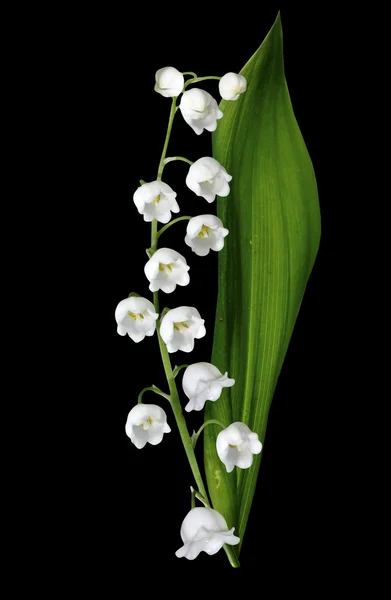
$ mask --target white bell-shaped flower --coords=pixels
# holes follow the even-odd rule
[[[216,130],[217,126],[217,120],[223,118],[223,113],[219,110],[217,102],[210,94],[203,90],[194,88],[183,93],[179,107],[185,121],[190,125],[197,135],[200,135],[204,129],[211,132]]]
[[[165,97],[175,97],[179,95],[182,91],[184,86],[184,77],[182,73],[176,69],[172,67],[167,67],[159,69],[156,73],[155,76],[156,83],[154,88],[156,92],[160,94]]]
[[[189,412],[193,410],[197,411],[202,410],[207,400],[216,401],[221,395],[223,388],[227,387],[231,387],[235,384],[235,380],[228,378],[228,373],[222,374],[213,364],[203,362],[193,364],[186,368],[182,382],[184,392],[189,399],[189,403],[185,406],[185,410]]]
[[[203,551],[210,555],[216,554],[222,548],[224,544],[233,545],[237,545],[241,539],[233,534],[235,527],[229,530],[225,519],[219,512],[213,509],[205,507],[197,507],[190,510],[183,522],[181,527],[180,534],[184,545],[179,549],[175,553],[178,558],[184,557],[192,561]]]
[[[219,92],[223,99],[228,100],[236,100],[240,97],[238,96],[247,90],[247,83],[245,77],[239,74],[229,72],[222,77],[219,82]]]
[[[228,174],[226,170],[218,161],[211,157],[203,157],[194,162],[190,168],[186,178],[186,184],[195,194],[204,198],[210,203],[215,200],[216,195],[223,197],[229,196],[230,188],[228,182],[232,180],[232,176]]]
[[[224,247],[224,239],[230,231],[224,227],[222,222],[217,216],[209,214],[211,215],[201,215],[191,218],[188,224],[185,239],[185,243],[199,256],[205,256],[209,254],[210,250],[219,251]]]
[[[190,268],[187,264],[186,259],[180,254],[174,250],[167,248],[162,248],[157,250],[146,264],[144,268],[145,275],[150,282],[149,289],[153,292],[160,290],[166,293],[171,293],[176,289],[176,285],[185,286],[189,284],[190,278],[188,272]]]
[[[165,183],[159,180],[147,183],[140,186],[135,192],[133,196],[133,200],[137,208],[139,213],[143,215],[145,222],[152,222],[155,218],[158,222],[167,223],[171,220],[171,212],[178,213],[180,209],[175,199],[177,194],[173,191],[171,187]]]
[[[117,324],[117,332],[122,336],[128,334],[131,339],[137,343],[143,340],[147,336],[153,336],[156,326],[156,321],[159,315],[155,311],[154,306],[147,298],[132,296],[121,301],[117,306],[115,312],[115,317]]]
[[[169,310],[163,318],[160,327],[160,333],[161,337],[166,344],[168,352],[171,353],[181,350],[184,352],[191,352],[194,347],[194,340],[202,338],[206,335],[206,330],[204,324],[204,319],[202,319],[198,310],[193,307],[182,306],[175,309]]]
[[[262,444],[258,439],[258,434],[251,431],[248,426],[240,422],[235,422],[218,434],[216,441],[216,445],[217,453],[220,459],[225,465],[228,473],[232,471],[235,466],[245,469],[250,467],[253,462],[253,455],[261,452],[262,448]]]
[[[135,446],[139,449],[143,448],[147,442],[153,445],[157,445],[162,441],[164,433],[168,433],[172,430],[167,423],[167,416],[164,410],[159,406],[152,404],[142,404],[140,403],[132,408],[128,415],[125,429],[126,433]]]

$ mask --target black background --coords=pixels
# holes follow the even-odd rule
[[[171,101],[153,92],[155,70],[167,65],[202,75],[221,75],[229,71],[238,72],[260,45],[281,8],[286,74],[294,111],[313,162],[318,182],[323,230],[320,250],[306,293],[271,408],[259,477],[241,556],[242,569],[275,572],[294,567],[302,578],[310,567],[334,568],[333,558],[323,555],[331,527],[330,516],[337,488],[331,485],[330,455],[334,432],[327,419],[332,387],[332,325],[330,288],[333,252],[332,218],[334,197],[328,184],[327,125],[324,120],[324,83],[331,67],[323,60],[323,10],[309,12],[291,4],[260,3],[252,17],[250,4],[241,3],[242,11],[204,5],[202,13],[192,6],[126,9],[106,8],[74,16],[61,63],[65,75],[61,95],[65,108],[62,117],[68,143],[66,155],[70,209],[73,215],[68,244],[77,243],[78,253],[75,297],[82,300],[70,369],[72,394],[66,410],[72,427],[67,448],[68,463],[61,495],[64,508],[58,515],[64,526],[64,548],[70,535],[73,549],[66,559],[70,575],[88,571],[109,579],[113,576],[126,577],[144,568],[193,573],[232,571],[222,551],[211,558],[203,553],[194,561],[178,560],[173,553],[181,546],[179,527],[190,506],[190,486],[193,482],[169,407],[162,398],[146,394],[144,401],[157,403],[165,408],[172,431],[159,446],[137,450],[124,433],[126,418],[141,389],[153,383],[166,390],[156,337],[146,339],[139,345],[117,335],[114,315],[115,305],[132,291],[150,297],[143,270],[150,241],[150,227],[137,212],[131,199],[140,179],[151,180],[156,177]],[[164,234],[164,244],[184,254],[191,266],[191,285],[160,297],[161,306],[195,305],[206,320],[207,337],[197,342],[191,357],[180,352],[172,356],[173,364],[210,360],[216,295],[217,254],[202,258],[193,255],[183,242],[186,223],[180,223]],[[198,137],[177,114],[167,155],[180,154],[193,160],[211,153],[211,136],[207,131]],[[166,166],[164,180],[177,191],[182,215],[213,211],[217,208],[192,195],[183,183],[188,166],[180,162]],[[202,415],[193,413],[188,417],[189,429],[200,427]],[[203,87],[218,99],[217,82],[208,82]],[[202,464],[202,442],[196,450]]]

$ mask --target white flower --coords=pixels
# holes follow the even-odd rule
[[[167,423],[167,416],[164,410],[159,406],[152,404],[138,404],[131,409],[128,415],[125,430],[133,444],[139,449],[143,448],[147,442],[153,445],[157,445],[162,441],[164,433],[168,433],[172,430]]]
[[[223,99],[228,100],[237,100],[240,94],[246,91],[247,87],[247,83],[245,77],[239,74],[229,72],[222,77],[219,82],[219,92]]]
[[[156,321],[159,315],[155,311],[154,306],[147,298],[132,296],[121,301],[117,306],[115,312],[115,317],[117,324],[117,332],[122,336],[128,335],[136,343],[142,341],[147,336],[153,336],[156,326]]]
[[[223,114],[219,109],[216,100],[208,93],[198,88],[194,88],[183,93],[179,107],[185,121],[190,125],[197,135],[200,135],[204,129],[211,132],[216,130],[217,126],[217,120],[222,118]]]
[[[258,439],[258,434],[251,432],[248,426],[240,422],[235,422],[218,434],[216,441],[216,445],[217,453],[220,459],[225,465],[228,473],[232,471],[235,466],[245,469],[250,467],[253,462],[253,454],[259,454],[262,449],[262,444]]]
[[[204,319],[202,319],[197,309],[192,307],[182,306],[168,311],[161,321],[160,330],[160,334],[167,347],[168,352],[171,353],[181,350],[184,352],[191,352],[194,347],[194,339],[200,339],[206,335],[206,330],[204,324]]]
[[[156,83],[154,88],[156,92],[160,94],[165,97],[175,97],[179,95],[182,91],[184,86],[184,77],[182,73],[176,69],[172,67],[166,67],[158,70],[155,75]]]
[[[228,182],[232,180],[232,176],[228,174],[224,167],[218,161],[211,157],[203,157],[194,162],[190,168],[186,180],[186,185],[196,194],[204,198],[210,203],[214,201],[216,195],[223,197],[229,196],[230,188]]]
[[[229,530],[225,519],[219,512],[213,509],[205,507],[197,507],[190,510],[183,522],[181,527],[180,534],[184,545],[179,549],[175,553],[178,558],[185,557],[190,560],[194,560],[202,550],[209,555],[215,554],[221,549],[224,544],[235,545],[241,541],[237,536],[233,535],[235,528]]]
[[[189,403],[185,406],[185,410],[189,412],[193,410],[198,411],[203,408],[207,400],[216,401],[220,396],[224,387],[231,387],[235,384],[235,379],[230,379],[227,372],[223,375],[214,365],[205,362],[201,362],[190,365],[185,371],[182,382],[184,392],[189,399]]]
[[[144,268],[145,275],[150,282],[149,289],[153,292],[160,290],[166,293],[171,293],[176,289],[176,285],[184,286],[188,285],[190,278],[188,272],[190,268],[187,264],[186,259],[180,254],[174,250],[166,248],[162,248],[157,250],[146,264]]]
[[[189,220],[187,227],[187,234],[185,238],[185,243],[199,256],[205,256],[209,254],[210,250],[219,251],[224,247],[224,238],[228,235],[229,230],[223,227],[222,221],[215,215],[200,215]]]
[[[171,212],[178,213],[180,209],[175,199],[177,195],[170,186],[161,181],[153,181],[142,185],[136,190],[133,196],[133,200],[140,214],[144,215],[144,221],[150,222],[155,219],[162,223],[168,223],[171,218]]]

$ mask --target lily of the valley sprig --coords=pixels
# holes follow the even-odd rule
[[[191,354],[197,340],[207,333],[201,307],[181,306],[160,311],[158,293],[173,294],[177,287],[191,284],[190,266],[187,259],[172,248],[158,247],[160,237],[168,227],[183,220],[188,220],[185,241],[191,251],[190,256],[205,256],[211,251],[221,251],[229,232],[218,217],[209,213],[172,219],[172,213],[180,213],[182,201],[168,183],[162,181],[163,171],[168,163],[179,160],[190,164],[185,180],[187,187],[200,198],[200,209],[202,202],[213,203],[216,197],[229,197],[231,178],[222,164],[211,157],[205,156],[193,161],[181,156],[166,157],[175,114],[179,110],[184,120],[198,136],[204,131],[215,131],[223,115],[212,95],[201,89],[189,86],[210,79],[218,80],[219,94],[226,100],[236,101],[246,89],[246,78],[233,72],[221,77],[212,76],[200,77],[190,71],[182,73],[173,67],[158,69],[155,78],[155,91],[164,97],[171,97],[172,101],[166,137],[155,180],[147,182],[140,180],[140,185],[134,192],[133,201],[144,221],[151,222],[151,246],[146,250],[148,258],[144,268],[146,285],[153,294],[153,302],[133,292],[118,304],[115,313],[118,334],[128,336],[137,343],[156,332],[169,389],[166,393],[153,385],[141,391],[136,405],[130,410],[126,424],[126,433],[136,448],[141,449],[147,444],[158,445],[171,430],[165,410],[154,404],[143,404],[143,393],[150,391],[163,397],[171,406],[198,490],[192,488],[190,512],[185,516],[180,533],[184,545],[176,552],[176,556],[194,560],[202,550],[212,556],[223,547],[232,566],[239,567],[239,562],[233,546],[241,541],[228,526],[224,516],[212,508],[197,462],[194,451],[200,432],[212,422],[223,428],[216,439],[216,452],[229,473],[236,467],[246,469],[252,466],[253,456],[261,451],[263,445],[245,423],[223,423],[214,419],[205,422],[197,433],[190,436],[184,417],[175,379],[182,367],[172,368],[169,355],[180,351]],[[217,403],[225,388],[235,385],[235,380],[210,363],[200,362],[184,366],[182,386],[187,400],[185,411],[201,411],[207,401]],[[195,507],[196,498],[204,507]],[[164,225],[158,231],[158,222]]]

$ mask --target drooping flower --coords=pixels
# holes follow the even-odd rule
[[[219,251],[224,247],[224,238],[228,235],[229,230],[223,227],[222,221],[215,215],[200,215],[191,219],[190,218],[187,228],[185,239],[185,243],[199,256],[205,256],[209,254],[210,250]]]
[[[179,107],[185,121],[190,125],[197,135],[200,135],[204,129],[211,132],[216,130],[217,126],[217,120],[222,118],[223,114],[219,109],[216,100],[210,94],[203,90],[194,88],[183,93]]]
[[[245,77],[239,74],[229,72],[222,77],[219,82],[219,92],[223,99],[228,100],[232,100],[234,101],[238,99],[240,94],[246,91],[247,87],[247,83]]]
[[[258,434],[251,431],[248,426],[240,422],[235,422],[218,434],[216,441],[216,445],[217,453],[220,459],[225,465],[228,473],[232,471],[235,466],[245,469],[250,467],[253,462],[253,454],[259,454],[262,449],[262,444],[258,439]]]
[[[137,343],[143,340],[147,336],[153,336],[156,326],[156,321],[159,315],[155,311],[154,306],[147,298],[132,296],[121,301],[117,306],[115,312],[115,317],[117,324],[117,331],[119,335],[124,336],[128,334],[131,339]]]
[[[230,188],[228,182],[232,180],[232,176],[228,174],[226,170],[218,161],[211,157],[203,157],[194,162],[190,167],[189,171],[186,178],[186,185],[196,194],[204,198],[210,203],[215,200],[216,195],[223,197],[229,196]]]
[[[234,527],[229,530],[225,519],[219,512],[213,509],[205,507],[197,507],[190,510],[183,522],[181,527],[180,534],[184,545],[179,549],[175,553],[178,558],[184,557],[190,560],[194,560],[202,550],[209,555],[215,554],[222,548],[224,544],[235,545],[240,542],[240,538],[234,535]]]
[[[168,352],[171,353],[181,350],[184,352],[191,352],[194,347],[194,340],[202,338],[206,335],[206,330],[204,324],[204,319],[202,319],[198,310],[193,307],[182,306],[168,311],[161,321],[160,330],[160,334],[167,347]]]
[[[155,219],[162,223],[168,223],[171,218],[171,212],[178,213],[180,209],[175,199],[177,195],[170,186],[161,181],[153,181],[142,185],[136,190],[133,196],[133,200],[137,208],[139,213],[143,215],[145,222],[150,222]]]
[[[152,404],[142,404],[140,403],[132,408],[128,415],[125,429],[126,433],[134,445],[139,449],[143,448],[147,442],[153,445],[157,445],[162,441],[164,433],[168,433],[172,430],[167,423],[167,416],[164,410],[159,406]]]
[[[182,91],[184,86],[184,77],[182,73],[176,69],[172,67],[167,67],[159,69],[156,73],[155,76],[156,83],[154,88],[156,92],[160,94],[165,97],[175,97],[179,95]]]
[[[222,374],[213,364],[202,362],[190,365],[185,371],[182,382],[184,392],[189,399],[188,403],[185,407],[185,411],[189,412],[193,410],[198,411],[203,408],[207,400],[216,401],[220,396],[224,387],[231,387],[235,384],[235,380],[228,378],[228,373]]]
[[[186,259],[180,254],[174,250],[167,248],[159,248],[152,256],[145,266],[144,271],[147,278],[150,282],[149,289],[153,292],[160,290],[166,293],[171,293],[176,289],[176,285],[184,286],[188,285],[190,278],[188,272],[190,268],[187,264]]]

